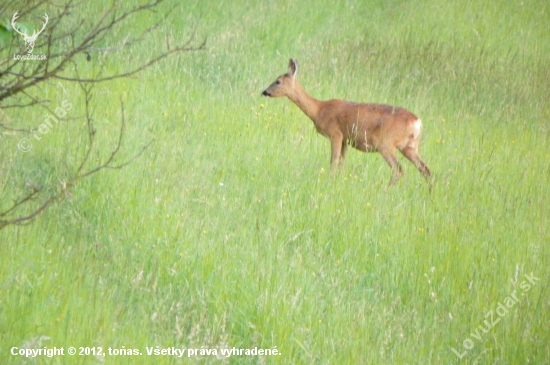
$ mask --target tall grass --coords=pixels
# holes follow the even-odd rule
[[[208,36],[207,51],[176,56],[133,78],[98,86],[94,95],[98,139],[102,141],[96,159],[107,156],[115,143],[122,96],[128,122],[124,157],[130,157],[152,138],[154,143],[147,153],[123,170],[105,171],[79,183],[69,195],[27,226],[6,228],[0,234],[0,360],[7,364],[25,363],[23,358],[10,355],[10,350],[43,335],[41,346],[138,348],[143,356],[87,356],[36,358],[36,364],[172,364],[197,362],[231,364],[347,364],[548,363],[550,353],[548,288],[550,199],[549,107],[550,87],[548,5],[539,2],[339,1],[224,2],[182,2],[160,31],[157,41],[94,57],[89,71],[103,62],[113,72],[145,59],[155,47],[183,40],[197,28],[197,39]],[[397,186],[387,187],[391,171],[379,155],[350,151],[346,165],[336,177],[329,174],[329,144],[289,100],[260,98],[260,92],[284,71],[291,56],[299,61],[298,76],[305,89],[315,97],[387,103],[406,107],[422,118],[425,129],[420,153],[435,175],[432,192],[413,166],[403,161],[406,174]],[[55,189],[83,154],[86,126],[68,122],[53,129],[24,154],[15,147],[20,136],[3,135],[0,147],[2,204],[6,206],[30,183]],[[278,348],[280,357],[196,357],[146,356],[146,346],[196,348]],[[478,339],[472,336],[493,309],[514,291],[521,300],[489,331]],[[84,108],[75,85],[52,85],[43,91],[56,107],[64,99],[72,100],[74,117]],[[40,109],[9,111],[11,117],[35,128],[44,118]],[[89,18],[100,12],[100,4],[90,2],[74,13]],[[526,292],[520,285],[530,273],[541,279]],[[120,43],[121,34],[114,34],[105,44]],[[469,350],[463,346],[467,338],[474,342]],[[450,348],[466,354],[460,360]]]

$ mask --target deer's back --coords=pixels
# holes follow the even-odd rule
[[[335,132],[340,133],[353,145],[362,150],[377,149],[383,142],[396,146],[404,139],[409,137],[419,119],[416,115],[404,108],[381,104],[359,103],[336,100],[326,101],[319,115],[318,131],[328,137]]]

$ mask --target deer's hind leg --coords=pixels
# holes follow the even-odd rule
[[[418,169],[423,176],[427,179],[430,177],[431,173],[430,169],[428,167],[423,161],[419,155],[417,149],[409,146],[400,151],[408,160],[412,162],[414,166]]]

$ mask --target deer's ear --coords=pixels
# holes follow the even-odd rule
[[[296,60],[292,59],[290,59],[288,67],[288,74],[290,77],[295,78],[297,73],[298,68],[298,64]]]

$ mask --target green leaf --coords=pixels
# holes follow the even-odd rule
[[[0,47],[4,47],[13,37],[13,32],[14,34],[12,27],[9,25],[0,24]]]

